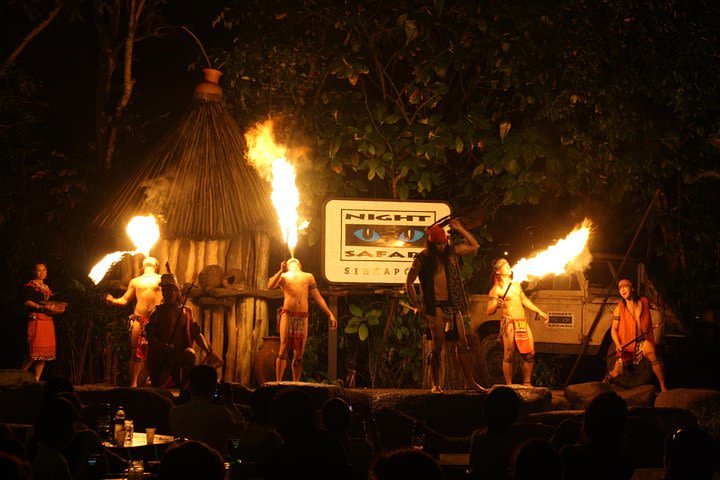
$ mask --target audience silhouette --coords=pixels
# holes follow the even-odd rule
[[[169,423],[172,434],[176,436],[204,442],[223,454],[227,454],[227,442],[229,438],[242,432],[245,427],[245,420],[237,413],[227,408],[229,403],[234,410],[228,389],[224,389],[223,398],[226,403],[215,403],[213,397],[218,387],[216,370],[209,365],[199,365],[192,368],[190,375],[190,399],[185,403],[171,408],[169,415]]]
[[[510,464],[513,451],[513,438],[511,434],[511,427],[517,419],[521,402],[519,396],[510,386],[500,386],[495,388],[490,392],[485,400],[485,417],[487,421],[487,429],[476,430],[472,435],[470,445],[470,459],[471,479],[505,480],[509,477]]]
[[[368,476],[368,480],[391,480],[402,479],[425,480],[442,480],[444,477],[441,467],[431,456],[424,452],[419,450],[409,448],[407,449],[400,449],[380,454],[373,463],[370,469]]]
[[[664,480],[683,480],[687,479],[700,480],[710,480],[713,476],[713,463],[716,459],[717,451],[713,452],[713,438],[708,434],[698,429],[680,429],[666,439],[664,460],[665,474]]]
[[[223,458],[218,451],[202,442],[191,440],[169,448],[162,457],[158,473],[160,480],[224,480],[226,471]]]
[[[554,448],[548,441],[539,439],[532,439],[520,446],[514,456],[514,460],[511,478],[514,480],[555,480],[560,479],[562,470],[559,455]]]
[[[565,480],[586,479],[630,479],[633,474],[633,468],[629,451],[624,444],[625,427],[627,415],[627,404],[615,391],[600,393],[591,401],[584,413],[580,444],[565,446],[561,452]]]

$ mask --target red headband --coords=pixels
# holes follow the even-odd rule
[[[435,223],[426,229],[427,236],[429,241],[433,243],[442,243],[447,242],[447,235],[444,229]]]

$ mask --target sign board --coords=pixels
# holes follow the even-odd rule
[[[327,202],[324,210],[323,273],[328,282],[347,284],[403,284],[414,257],[419,252],[423,250],[426,241],[424,229],[439,219],[451,214],[450,206],[443,202],[425,202],[386,200],[348,199],[335,199]]]

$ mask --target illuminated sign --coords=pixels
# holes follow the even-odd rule
[[[403,284],[415,254],[423,250],[425,243],[425,228],[437,220],[450,214],[450,208],[446,203],[382,200],[338,200],[329,200],[325,206],[325,230],[323,240],[323,273],[328,282],[350,284]]]

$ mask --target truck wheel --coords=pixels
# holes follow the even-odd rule
[[[623,388],[632,388],[646,384],[652,384],[654,380],[654,373],[649,361],[644,356],[638,365],[629,365],[624,369],[623,373],[612,381],[613,384]],[[616,358],[614,354],[611,357],[610,354],[615,352],[615,345],[611,341],[605,352],[606,364],[607,372],[611,371],[615,364]]]
[[[503,352],[503,345],[497,341],[497,334],[493,333],[482,337],[478,346],[478,356],[480,360],[478,367],[480,383],[484,386],[489,387],[496,384],[505,384],[502,370]],[[520,369],[516,354],[513,363],[513,377],[518,376]]]

